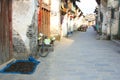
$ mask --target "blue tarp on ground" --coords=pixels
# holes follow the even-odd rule
[[[35,72],[35,70],[37,66],[40,62],[41,61],[38,61],[31,56],[27,59],[29,60],[17,60],[13,62],[8,64],[1,70],[0,69],[0,73],[6,73],[19,74],[33,74],[31,73]],[[13,71],[9,72],[10,71],[6,72],[8,71],[4,71],[12,65],[16,63],[20,63],[21,62],[28,63],[26,62],[30,63],[28,62],[32,63],[31,62],[35,65],[32,67],[32,70],[27,72],[18,72],[19,70],[17,72]],[[27,65],[26,69],[29,68]],[[22,65],[21,64],[21,66],[22,66]],[[20,69],[20,71],[21,71],[21,70]]]

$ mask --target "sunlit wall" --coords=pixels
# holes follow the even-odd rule
[[[56,35],[60,34],[60,0],[51,0],[51,8],[50,21],[50,25],[51,35]]]

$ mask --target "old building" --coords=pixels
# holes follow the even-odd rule
[[[95,14],[88,14],[86,15],[85,16],[86,23],[89,27],[95,24]]]
[[[0,3],[0,16],[1,20],[0,21],[1,33],[1,37],[0,42],[1,40],[1,45],[0,52],[1,50],[0,57],[0,64],[5,62],[13,58],[20,59],[29,59],[27,58],[31,55],[35,57],[38,55],[37,49],[38,45],[38,35],[40,32],[48,36],[49,37],[55,35],[53,36],[59,35],[60,37],[60,1],[46,0],[11,0],[7,1],[5,0],[1,0]],[[55,5],[57,5],[56,8],[55,10]],[[55,21],[51,20],[54,19],[55,19]]]
[[[60,37],[60,0],[55,0],[57,1],[53,0],[39,0],[39,7],[38,22],[38,33],[42,33],[48,36],[48,37],[55,36],[57,40],[57,37]]]
[[[73,32],[75,29],[77,25],[78,27],[78,24],[75,25],[75,22],[79,21],[81,16],[83,15],[82,11],[80,10],[76,4],[76,1],[80,1],[78,0],[61,0],[61,5],[60,9],[61,15],[61,32],[62,36],[66,36],[68,33],[69,35],[69,28],[67,27],[71,26],[71,30],[70,28],[71,31],[70,32]]]
[[[101,35],[101,38],[108,39],[119,39],[120,33],[119,26],[120,28],[119,23],[119,19],[120,21],[119,16],[119,1],[117,0],[96,0],[97,4],[98,3],[97,13],[97,17],[96,20],[97,18],[96,25],[98,29],[98,33],[99,31]]]

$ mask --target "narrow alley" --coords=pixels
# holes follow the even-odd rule
[[[11,74],[1,74],[0,72],[0,80],[119,80],[120,78],[120,63],[119,65],[120,57],[120,50],[117,44],[109,40],[97,40],[96,37],[96,32],[93,31],[93,28],[90,28],[86,31],[88,32],[74,32],[74,34],[68,38],[62,38],[62,40],[55,43],[55,48],[54,52],[50,53],[49,54],[47,57],[43,58],[39,58],[40,63],[37,67],[36,71],[32,74],[31,75]]]
[[[120,63],[119,65],[120,57],[120,0],[91,0],[90,2],[87,0],[0,0],[0,33],[1,31],[0,38],[0,80],[120,80]],[[16,64],[17,62],[18,60],[18,64]]]

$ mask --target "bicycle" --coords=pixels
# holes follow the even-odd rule
[[[51,39],[44,35],[45,34],[40,33],[39,35],[38,42],[38,51],[40,56],[42,57],[46,57],[50,52],[50,51],[54,51],[54,47],[53,49],[55,39]]]

